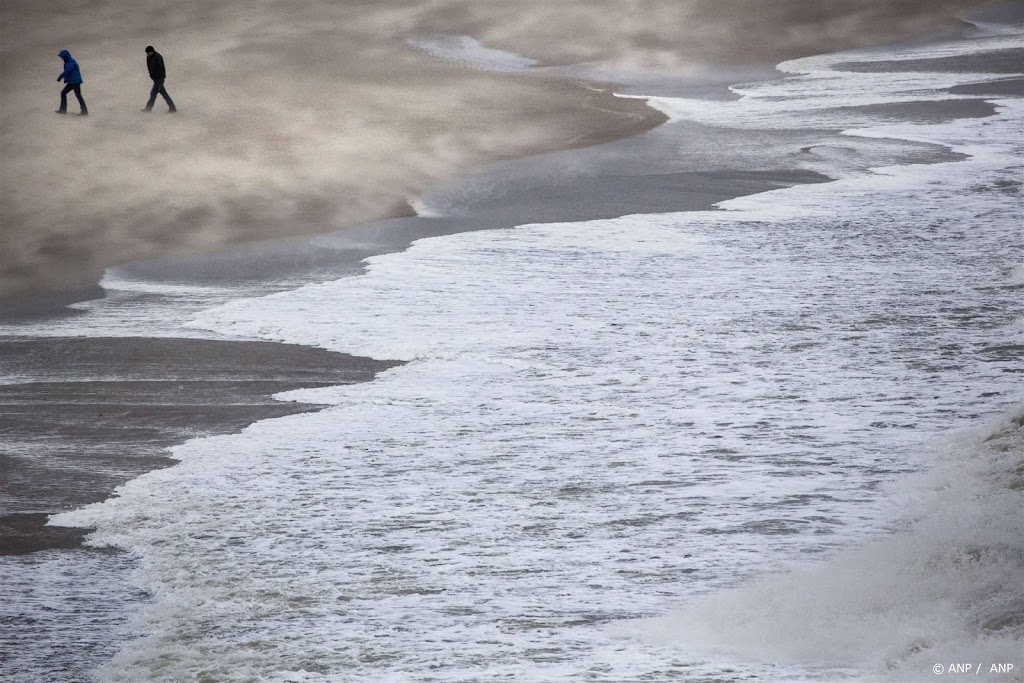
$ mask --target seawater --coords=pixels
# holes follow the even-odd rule
[[[826,135],[807,150],[805,167],[837,176],[836,182],[793,187],[725,202],[719,211],[639,215],[600,221],[532,225],[419,240],[405,252],[370,258],[364,274],[255,298],[185,289],[166,293],[186,300],[183,334],[258,337],[407,362],[369,384],[290,392],[278,398],[330,404],[324,411],[258,422],[239,434],[191,441],[172,450],[180,465],[139,477],[103,503],[58,516],[52,523],[97,527],[90,544],[123,548],[138,559],[132,582],[150,598],[135,603],[127,639],[95,675],[103,681],[434,681],[923,679],[945,660],[1020,661],[1022,539],[1019,532],[1024,295],[1021,196],[1021,99],[996,100],[995,116],[936,124],[881,124],[836,107],[950,97],[941,88],[998,77],[984,74],[871,74],[842,72],[842,61],[943,56],[1021,44],[1017,35],[895,50],[814,58],[781,65],[788,78],[738,88],[733,103],[655,98],[679,127],[692,120],[727,128],[845,128],[849,147]],[[964,158],[937,164],[858,169],[850,160],[861,146],[883,138],[947,146]],[[181,324],[141,306],[124,320],[137,331],[154,315],[163,331]],[[118,320],[113,300],[69,324],[87,332],[91,315]]]

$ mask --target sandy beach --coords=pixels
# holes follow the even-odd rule
[[[598,143],[646,130],[664,120],[640,101],[614,98],[608,86],[564,78],[537,78],[507,69],[495,71],[424,57],[423,42],[471,34],[489,46],[528,54],[541,65],[600,61],[628,68],[653,66],[681,73],[709,67],[765,65],[792,56],[957,28],[947,13],[971,2],[948,0],[921,13],[916,2],[886,3],[844,0],[831,13],[803,13],[795,2],[775,3],[750,16],[736,1],[727,8],[703,0],[654,6],[604,2],[479,4],[456,1],[429,6],[404,2],[252,5],[220,0],[174,14],[161,3],[103,3],[87,11],[73,3],[21,1],[3,7],[6,43],[2,46],[4,96],[0,148],[6,168],[0,193],[0,301],[85,285],[113,264],[170,254],[197,253],[230,244],[329,231],[409,212],[408,201],[429,188],[497,160]],[[90,118],[51,116],[56,100],[57,51],[65,47],[82,62]],[[170,93],[178,92],[179,113],[171,118],[159,108],[149,116],[139,113],[149,88],[143,46],[156,42],[165,55]]]

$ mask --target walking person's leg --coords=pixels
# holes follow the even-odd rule
[[[167,92],[163,84],[163,81],[160,81],[160,88],[159,92],[163,97],[167,104],[170,112],[176,112],[176,108],[173,101]]]
[[[73,90],[80,105],[81,111],[81,115],[85,116],[88,115],[88,110],[84,99],[81,93],[81,84],[77,84],[73,86]]]
[[[62,90],[60,94],[60,106],[56,113],[62,114],[66,114],[67,106],[67,94],[72,90],[74,86],[68,83]]]
[[[163,83],[162,80],[154,80],[149,99],[143,111],[150,111],[154,105],[157,95],[163,87]]]

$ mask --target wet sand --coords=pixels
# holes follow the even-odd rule
[[[147,471],[175,464],[164,449],[192,438],[238,431],[254,421],[311,410],[317,406],[274,401],[272,394],[291,389],[368,381],[381,371],[396,365],[304,347],[258,342],[128,338],[57,338],[0,342],[0,374],[32,380],[21,383],[0,385],[0,440],[0,555],[19,554],[47,549],[77,547],[86,531],[44,526],[48,515],[105,499],[119,485]]]
[[[1019,74],[1024,68],[1024,48],[994,50],[986,53],[939,58],[894,61],[849,62],[836,65],[839,69],[856,72],[886,73],[897,72],[934,72],[994,74]]]
[[[969,99],[965,100],[949,100],[878,104],[855,107],[843,107],[836,110],[853,113],[858,113],[888,121],[905,121],[909,119],[924,123],[941,123],[963,118],[982,118],[996,114],[996,106],[982,99]]]
[[[957,86],[947,89],[951,94],[964,95],[993,96],[1020,97],[1024,97],[1024,78],[1013,78],[989,82]]]

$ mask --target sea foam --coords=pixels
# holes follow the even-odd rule
[[[963,674],[975,680],[979,671],[991,674],[993,665],[1013,665],[999,680],[1021,680],[1020,646],[1024,633],[1024,537],[1021,533],[1021,512],[1024,501],[1024,413],[1017,410],[987,425],[940,439],[930,445],[925,471],[887,484],[886,493],[900,506],[899,529],[895,534],[839,554],[827,563],[774,575],[693,602],[670,615],[623,628],[624,633],[643,639],[674,643],[715,661],[746,660],[842,666],[873,673],[872,680],[918,680],[935,665],[972,664]],[[959,678],[955,669],[947,677]]]

